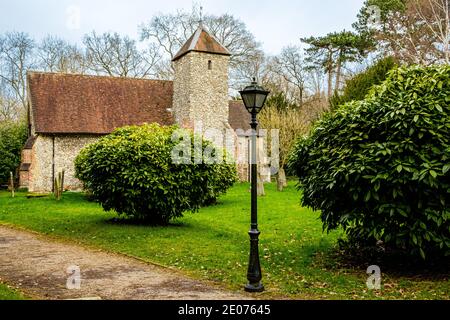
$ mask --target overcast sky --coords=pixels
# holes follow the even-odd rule
[[[129,35],[134,38],[138,38],[138,24],[147,21],[154,15],[161,12],[166,13],[174,12],[178,9],[191,10],[194,1],[184,0],[29,0],[0,0],[0,33],[7,31],[26,31],[38,40],[48,34],[53,34],[73,42],[80,42],[84,34],[94,30],[98,32],[113,31]],[[364,0],[203,0],[194,2],[203,5],[205,12],[216,14],[230,13],[244,21],[268,54],[276,54],[285,46],[291,44],[299,44],[299,37],[316,36],[323,35],[329,32],[350,29]],[[80,12],[79,26],[75,17]]]

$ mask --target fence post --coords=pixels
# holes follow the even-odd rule
[[[14,181],[13,172],[10,172],[10,181],[11,195],[13,199],[15,196]]]
[[[61,176],[60,189],[60,195],[61,197],[64,191],[64,182],[65,174],[65,170],[62,170]]]
[[[63,170],[62,172],[58,172],[57,176],[56,176],[54,181],[55,185],[54,190],[55,188],[54,195],[57,201],[61,200],[63,191],[64,189],[64,181],[65,171]]]

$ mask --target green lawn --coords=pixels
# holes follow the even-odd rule
[[[6,285],[0,283],[0,300],[22,300],[26,299],[22,294],[17,291],[13,289],[12,289]]]
[[[246,270],[249,246],[248,236],[250,195],[247,184],[238,184],[222,197],[218,205],[201,209],[197,214],[189,214],[165,228],[134,225],[115,220],[116,214],[106,213],[97,204],[86,201],[82,194],[65,193],[62,201],[58,202],[51,198],[26,199],[26,194],[20,193],[13,199],[5,192],[0,193],[0,223],[15,225],[54,237],[129,255],[148,261],[180,269],[193,277],[210,280],[230,289],[241,290],[246,281]],[[414,276],[408,277],[383,274],[382,290],[377,293],[366,288],[366,265],[359,268],[346,269],[337,264],[330,255],[341,233],[323,234],[319,214],[299,206],[299,194],[292,183],[289,188],[281,193],[275,190],[275,185],[266,185],[267,196],[259,199],[259,219],[261,234],[261,258],[263,273],[263,281],[267,290],[261,298],[330,299],[448,299],[450,288],[448,280],[426,278]]]

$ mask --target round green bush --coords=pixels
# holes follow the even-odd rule
[[[118,214],[155,224],[166,224],[173,218],[181,217],[185,211],[196,212],[202,205],[212,202],[236,182],[237,177],[235,164],[225,163],[209,163],[201,160],[199,164],[194,164],[194,138],[192,132],[182,131],[190,138],[183,140],[173,139],[179,130],[177,126],[165,127],[154,124],[147,124],[142,126],[131,126],[118,129],[111,134],[102,138],[97,142],[88,146],[81,151],[75,161],[76,177],[81,180],[93,199],[99,202],[106,211],[115,210]],[[172,154],[181,141],[184,141],[191,150],[188,160],[193,160],[188,164],[182,163],[178,164],[172,161]],[[201,140],[201,151],[210,148],[216,152],[220,152],[205,140]]]
[[[299,186],[303,191],[302,204],[321,211],[321,218],[327,231],[342,226],[351,241],[374,242],[380,239],[388,247],[422,257],[446,255],[450,253],[450,65],[443,66],[402,68],[391,71],[386,81],[372,91],[365,100],[347,104],[337,109],[335,113],[329,114],[316,124],[309,137],[301,139],[292,152],[289,165],[299,178]]]

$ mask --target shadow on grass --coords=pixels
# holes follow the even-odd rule
[[[190,226],[178,220],[174,220],[167,223],[161,222],[154,222],[156,221],[138,219],[125,217],[115,217],[108,219],[104,220],[105,223],[109,225],[122,226],[134,226],[139,227],[162,228],[167,228],[174,227],[176,228],[187,227]]]
[[[338,269],[340,268],[358,270],[366,270],[369,266],[374,265],[379,266],[382,272],[394,277],[405,277],[423,280],[447,280],[450,276],[450,257],[441,256],[437,256],[432,259],[424,260],[419,257],[413,257],[406,253],[399,250],[390,250],[378,247],[357,248],[348,246],[336,245],[334,249],[324,253],[322,257],[318,257],[318,261],[324,265],[327,269]]]

